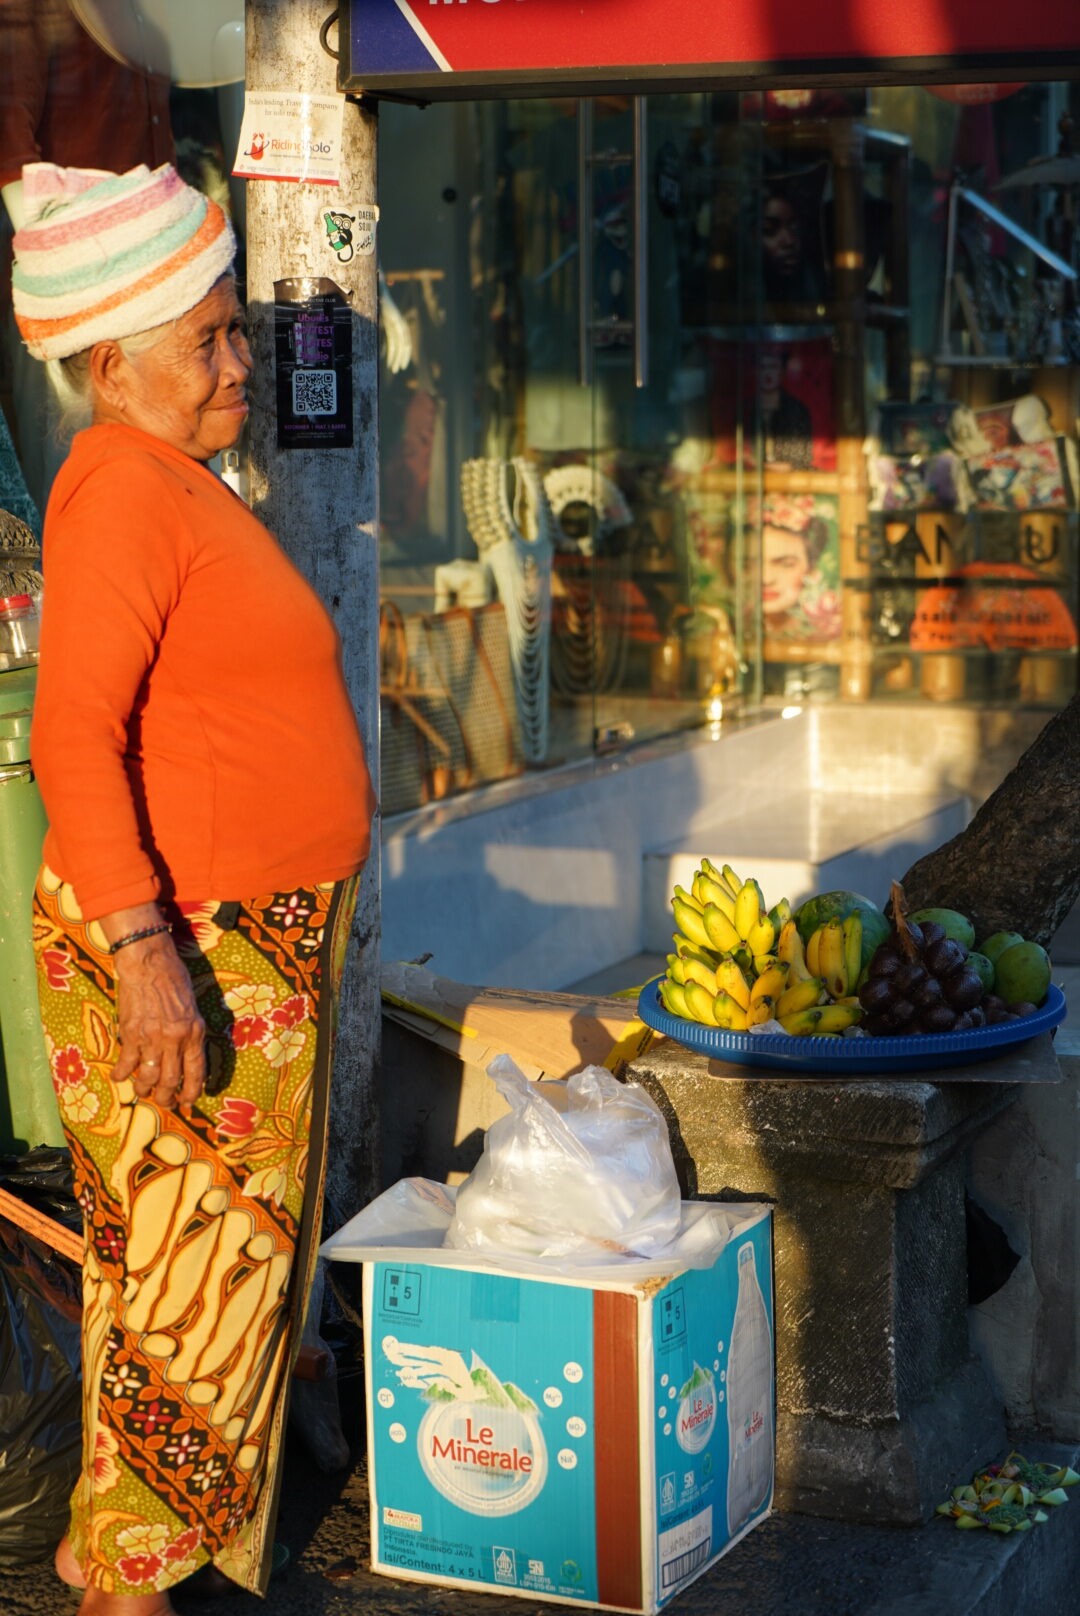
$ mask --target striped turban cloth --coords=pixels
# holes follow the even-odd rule
[[[13,303],[19,331],[32,356],[44,360],[63,359],[104,340],[120,340],[169,322],[192,309],[231,266],[237,247],[232,229],[220,206],[183,181],[170,164],[151,171],[143,164],[122,175],[36,163],[23,168],[23,198],[27,220],[14,236]]]

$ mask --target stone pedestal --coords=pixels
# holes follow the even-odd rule
[[[1017,1088],[1003,1083],[870,1079],[795,1079],[712,1075],[708,1059],[665,1041],[634,1063],[629,1075],[653,1095],[669,1119],[676,1163],[688,1197],[767,1200],[774,1204],[777,1380],[777,1507],[841,1519],[907,1524],[925,1520],[950,1487],[1001,1451],[1005,1435],[1002,1409],[968,1343],[964,1190],[966,1145],[1013,1102]]]

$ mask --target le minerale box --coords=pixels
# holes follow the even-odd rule
[[[750,1205],[712,1266],[631,1282],[539,1278],[509,1266],[441,1266],[404,1258],[365,1263],[364,1290],[373,1569],[392,1576],[566,1603],[644,1613],[657,1612],[770,1512],[773,1491],[774,1381],[771,1215],[767,1207]]]

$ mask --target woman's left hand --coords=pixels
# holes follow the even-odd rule
[[[206,1079],[205,1025],[198,1009],[190,977],[155,904],[143,904],[102,917],[101,925],[110,944],[141,931],[153,930],[153,934],[124,944],[112,957],[116,976],[116,1004],[120,1057],[111,1075],[116,1082],[130,1078],[137,1095],[170,1110],[177,1106],[190,1107],[202,1093]]]
[[[202,1093],[206,1078],[205,1025],[196,1005],[191,980],[170,937],[164,933],[127,946],[116,955],[117,1013],[121,1055],[112,1074],[114,1082],[131,1078],[136,1094],[168,1109],[191,1106]]]

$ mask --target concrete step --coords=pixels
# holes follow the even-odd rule
[[[663,955],[670,950],[673,924],[669,900],[676,883],[688,887],[703,854],[717,864],[730,863],[742,877],[755,876],[769,905],[786,896],[793,906],[815,893],[847,887],[883,905],[892,879],[901,876],[920,857],[940,846],[965,827],[969,817],[969,802],[962,794],[883,795],[876,793],[812,791],[768,800],[759,814],[732,819],[719,818],[696,833],[693,846],[676,842],[646,853],[643,860],[643,950]]]

